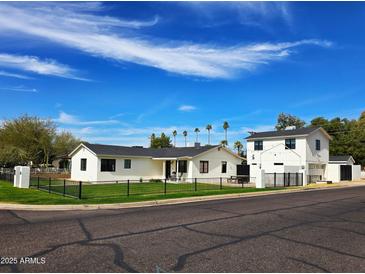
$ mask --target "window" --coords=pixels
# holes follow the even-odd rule
[[[274,165],[283,165],[283,163],[274,163]]]
[[[263,141],[261,140],[257,140],[259,141],[254,141],[254,150],[263,150]]]
[[[285,139],[285,148],[288,149],[295,149],[296,147],[296,139]]]
[[[101,159],[101,170],[102,172],[106,171],[113,172],[115,171],[115,164],[116,160],[114,159]]]
[[[207,161],[200,161],[200,173],[208,173],[209,168],[208,165],[209,167],[209,162]]]
[[[185,160],[179,160],[178,163],[178,167],[179,173],[186,173],[187,171],[187,161]]]
[[[222,161],[222,166],[221,173],[227,173],[227,162],[226,161]]]
[[[320,140],[317,139],[316,142],[316,150],[319,150],[317,151],[321,150],[321,144]]]
[[[131,159],[125,159],[124,162],[124,169],[131,169]]]
[[[83,158],[81,159],[80,170],[82,171],[86,171],[87,163],[87,159]]]

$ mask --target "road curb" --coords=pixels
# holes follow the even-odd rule
[[[365,183],[358,183],[356,184],[338,185],[329,187],[327,186],[322,186],[311,188],[290,189],[266,191],[262,192],[240,193],[227,194],[217,195],[201,196],[182,198],[167,199],[147,201],[126,203],[104,204],[88,204],[66,205],[32,205],[8,203],[0,203],[0,210],[15,210],[38,211],[56,211],[79,210],[118,209],[148,207],[166,205],[170,205],[209,201],[242,198],[247,198],[263,196],[296,193],[300,192],[315,191],[345,188],[365,186]]]

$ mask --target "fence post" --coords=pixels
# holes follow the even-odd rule
[[[78,198],[81,199],[82,197],[82,181],[79,181],[79,193]]]
[[[128,178],[127,183],[127,196],[131,195],[130,194],[130,181]]]
[[[297,187],[299,182],[298,181],[299,176],[298,178],[298,172],[296,172],[296,185]]]
[[[37,187],[39,190],[40,186],[40,179],[38,175],[37,180]]]
[[[222,190],[223,187],[222,182],[222,177],[220,177],[220,189]]]
[[[66,181],[64,178],[63,185],[63,196],[65,196],[66,192]]]
[[[49,182],[48,191],[50,194],[51,190],[51,179],[49,176]]]
[[[167,180],[165,177],[164,182],[164,193],[166,196],[167,190]]]
[[[195,191],[197,191],[197,178],[195,178],[194,183],[195,187],[194,185],[195,188]]]
[[[276,187],[276,172],[274,172],[274,187]]]
[[[290,179],[290,171],[288,174],[288,185],[290,188],[290,182],[291,184]]]

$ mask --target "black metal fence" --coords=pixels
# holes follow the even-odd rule
[[[280,187],[299,186],[303,186],[303,173],[265,173],[264,178],[265,186],[268,187]]]
[[[142,179],[136,180],[96,181],[98,182],[73,181],[68,180],[49,178],[32,177],[30,183],[30,187],[51,193],[59,194],[65,196],[81,199],[110,198],[124,196],[126,197],[136,195],[162,195],[184,193],[203,191],[222,190],[227,189],[248,187],[247,181],[239,178],[188,178],[178,182],[165,179],[152,179],[146,180]]]
[[[14,182],[14,172],[11,170],[7,171],[0,171],[0,180],[3,180],[8,181],[12,183]]]

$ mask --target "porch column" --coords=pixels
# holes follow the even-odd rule
[[[179,161],[177,158],[176,163],[176,181],[179,182]]]

